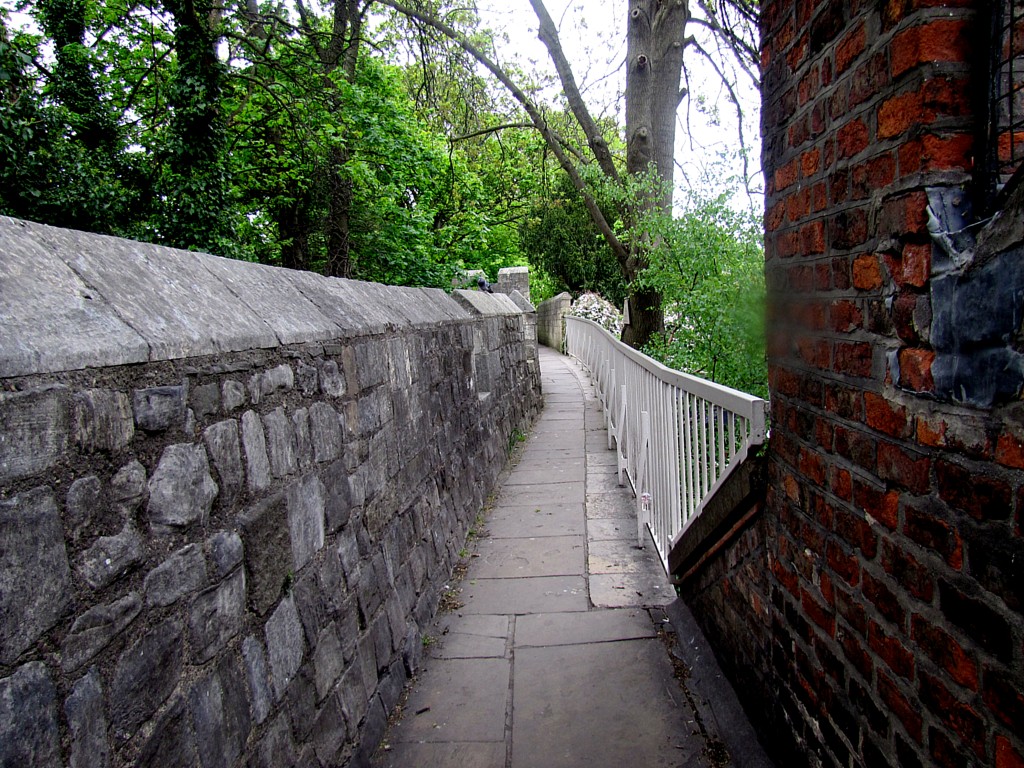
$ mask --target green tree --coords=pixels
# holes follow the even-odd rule
[[[649,264],[638,279],[663,295],[666,319],[664,332],[654,336],[644,350],[667,365],[740,390],[767,397],[767,370],[764,334],[764,312],[763,229],[754,212],[738,212],[730,206],[728,196],[709,197],[692,192],[681,217],[651,216],[644,226],[656,236],[658,245],[650,250]]]

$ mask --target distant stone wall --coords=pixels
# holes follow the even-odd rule
[[[564,292],[541,303],[537,308],[537,331],[539,343],[559,351],[563,350],[564,338],[564,319],[572,304],[572,299],[570,294]]]
[[[502,295],[396,288],[332,279],[0,218],[0,578],[0,764],[42,766],[301,766],[361,764],[381,739],[389,713],[418,662],[422,638],[473,521],[505,462],[511,434],[527,427],[541,403],[533,318]]]
[[[510,294],[514,291],[518,291],[527,301],[530,301],[530,288],[529,269],[526,267],[507,267],[499,269],[497,282],[494,286],[494,290],[506,294]]]

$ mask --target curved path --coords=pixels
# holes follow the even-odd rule
[[[467,571],[448,601],[454,609],[440,614],[425,647],[428,656],[404,706],[402,720],[392,726],[373,763],[380,766],[523,768],[728,765],[718,737],[727,708],[709,709],[705,696],[696,696],[674,677],[672,648],[676,639],[665,609],[676,597],[652,549],[638,549],[633,495],[618,485],[600,408],[586,377],[571,360],[542,346],[541,365],[545,407],[484,518],[484,531],[473,547]],[[731,764],[768,765],[746,759]],[[668,610],[678,616],[679,602]]]

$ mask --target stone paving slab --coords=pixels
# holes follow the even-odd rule
[[[535,461],[531,459],[527,466],[518,468],[521,470],[509,477],[505,484],[506,489],[518,486],[529,486],[534,487],[554,483],[578,483],[581,487],[587,477],[585,466],[581,459],[574,465],[567,464],[556,465],[548,461],[546,468],[543,461]]]
[[[507,659],[451,659],[437,660],[427,666],[410,694],[405,709],[411,715],[403,720],[403,741],[448,742],[503,741],[505,737],[505,718],[512,663]]]
[[[481,542],[478,554],[467,577],[480,579],[536,577],[547,576],[567,576],[581,573],[584,569],[585,549],[585,538],[580,536],[552,536],[521,538],[487,539]]]
[[[622,539],[597,541],[590,542],[588,549],[588,568],[590,574],[627,573],[636,573],[644,571],[650,564],[647,550],[637,547],[635,535],[626,541]]]
[[[663,645],[657,639],[649,639],[549,647],[517,649],[512,732],[512,768],[619,768],[625,766],[677,768],[698,755],[703,744],[687,738],[686,711],[680,706],[681,692],[673,689],[672,669]]]
[[[501,766],[505,765],[507,747],[504,739],[500,741],[486,742],[413,743],[403,742],[389,745],[377,756],[382,760],[378,764],[387,768],[440,768]]]
[[[618,518],[635,520],[635,505],[633,500],[625,497],[625,491],[615,492],[588,493],[586,497],[586,512],[588,520],[593,519]]]
[[[634,606],[638,604],[649,606],[665,606],[677,600],[674,591],[666,582],[663,575],[647,573],[626,573],[596,574],[591,576],[589,582],[591,603],[597,608],[620,608]]]
[[[479,613],[512,615],[566,611],[585,611],[590,608],[587,592],[587,583],[583,575],[508,579],[478,579],[473,583],[464,582],[460,600],[466,604],[460,610],[463,614]]]
[[[634,606],[628,609],[577,613],[537,614],[520,617],[516,620],[514,641],[517,649],[539,646],[572,645],[649,638],[654,637],[656,633],[650,617],[646,610]]]
[[[503,506],[493,511],[485,521],[484,530],[489,537],[494,539],[507,538],[521,538],[525,536],[558,536],[584,534],[586,530],[583,504],[564,504],[542,503],[542,504],[523,506]]]

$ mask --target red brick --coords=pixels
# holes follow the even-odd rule
[[[922,718],[916,705],[907,698],[890,678],[883,673],[879,671],[877,685],[877,691],[882,701],[899,720],[911,738],[920,743],[922,736]]]
[[[859,290],[876,290],[882,286],[882,273],[878,257],[872,254],[865,254],[857,258],[853,264],[853,286]]]
[[[913,655],[898,638],[888,635],[878,623],[872,621],[869,625],[868,640],[869,647],[878,655],[895,674],[907,680],[912,680],[914,673],[914,659]]]
[[[862,580],[862,592],[869,601],[879,612],[882,616],[895,626],[901,629],[906,626],[906,613],[898,597],[889,585],[865,571]]]
[[[864,25],[862,23],[846,34],[842,41],[837,45],[835,55],[835,70],[837,75],[846,71],[852,63],[865,49],[866,37]]]
[[[950,634],[930,620],[920,615],[914,615],[911,620],[912,638],[919,648],[939,667],[948,673],[955,682],[972,691],[977,691],[979,679],[977,663]]]
[[[797,158],[776,170],[774,178],[776,191],[780,191],[792,185],[797,180],[799,168]]]
[[[883,102],[877,113],[877,138],[881,140],[895,137],[906,132],[911,126],[921,123],[923,115],[922,96],[917,90],[892,97]]]
[[[907,235],[918,235],[927,236],[927,211],[928,201],[925,192],[914,192],[889,199],[883,205],[879,215],[877,233],[879,237],[891,237],[897,239]]]
[[[924,287],[930,277],[932,249],[930,244],[919,245],[907,244],[902,250],[901,275],[901,283],[920,288]]]
[[[788,220],[795,223],[807,216],[810,212],[810,199],[811,191],[809,187],[804,187],[790,194],[786,199],[786,216]]]
[[[891,402],[881,395],[871,392],[866,392],[864,396],[865,410],[865,421],[870,427],[893,437],[908,437],[908,419],[905,407]]]
[[[1008,738],[1000,734],[996,736],[995,757],[995,768],[1024,768],[1024,756],[1013,744]]]
[[[825,221],[820,219],[803,226],[800,231],[801,245],[804,255],[821,254],[825,252]]]
[[[968,62],[970,53],[970,38],[968,24],[962,20],[948,20],[938,19],[925,24],[905,29],[894,36],[890,46],[891,56],[891,71],[894,78],[914,67],[939,62]]]
[[[944,520],[937,517],[934,503],[926,503],[921,509],[912,504],[906,504],[904,510],[904,524],[903,531],[906,536],[918,544],[937,553],[952,568],[959,570],[963,567],[963,543],[956,531]]]
[[[798,102],[802,106],[815,97],[820,89],[820,82],[819,69],[813,66],[801,80],[798,86]]]
[[[974,140],[970,134],[958,134],[951,137],[941,137],[929,134],[924,136],[921,141],[920,169],[924,171],[934,171],[961,170],[969,172],[973,170]]]
[[[971,80],[967,77],[957,78],[950,76],[944,76],[925,81],[920,90],[922,102],[922,123],[931,123],[938,117],[967,117],[973,114],[972,100],[973,96]]]
[[[782,586],[795,598],[799,597],[800,592],[797,574],[782,564],[780,560],[775,559],[772,564],[772,570],[775,577]]]
[[[868,128],[862,120],[854,119],[839,128],[836,133],[837,145],[840,158],[849,158],[866,149],[869,143],[869,137]]]
[[[852,553],[848,552],[837,542],[829,541],[826,547],[826,561],[831,569],[850,586],[856,586],[860,579],[860,562],[858,557]]]
[[[916,392],[933,392],[935,388],[931,370],[936,355],[932,350],[910,348],[901,349],[898,356],[900,367],[900,385]]]
[[[801,155],[801,170],[804,177],[810,177],[816,174],[820,170],[821,156],[820,149],[813,149]]]
[[[765,215],[765,227],[767,231],[774,231],[781,225],[784,220],[786,213],[786,205],[785,201],[779,201],[768,210]]]
[[[926,604],[931,602],[935,591],[935,586],[931,570],[920,564],[908,550],[887,539],[882,541],[880,560],[885,571],[910,595]]]
[[[852,632],[839,629],[836,636],[843,650],[844,655],[855,669],[866,679],[870,681],[874,668],[874,663],[869,654],[864,648],[862,644]]]
[[[831,637],[835,635],[836,623],[833,612],[828,608],[822,606],[812,594],[806,590],[801,590],[801,606],[804,612],[811,620],[816,625],[824,631],[827,635]]]
[[[978,757],[985,758],[985,726],[981,717],[972,708],[955,697],[939,679],[922,670],[919,676],[919,688],[921,700],[938,719],[945,724],[969,746],[974,750]]]
[[[1024,734],[1024,692],[1018,679],[1011,673],[1004,672],[993,668],[985,669],[983,684],[983,698],[988,708],[998,720],[1017,734]]]
[[[950,506],[967,514],[979,521],[1008,519],[1012,512],[1012,490],[1009,484],[1003,479],[974,471],[949,461],[942,460],[935,463],[938,495]]]
[[[863,322],[863,313],[855,302],[845,299],[832,302],[829,309],[830,325],[835,332],[846,333],[859,329]]]
[[[854,167],[852,171],[851,199],[860,199],[870,197],[875,191],[888,187],[895,178],[896,166],[894,155],[887,153],[872,158]]]
[[[850,190],[849,175],[846,169],[837,171],[829,176],[828,182],[829,188],[829,199],[833,205],[841,204],[849,199]]]
[[[920,139],[913,139],[903,142],[897,149],[898,171],[900,179],[901,178],[921,171],[923,160],[923,145]]]
[[[816,290],[821,291],[825,291],[831,289],[831,264],[827,262],[821,262],[815,265],[815,274],[814,285]]]
[[[861,390],[847,387],[831,382],[826,389],[825,398],[825,406],[828,411],[843,418],[857,421],[861,421],[863,417],[863,394]]]
[[[895,530],[898,524],[899,504],[899,494],[895,491],[880,491],[857,479],[854,485],[854,501],[857,507],[890,530]]]
[[[848,250],[862,245],[868,237],[868,212],[866,207],[848,209],[840,211],[834,215],[830,229],[832,235],[831,244],[835,250]]]
[[[925,297],[908,290],[902,290],[896,296],[892,303],[891,314],[892,323],[901,341],[913,346],[918,346],[921,340],[916,321],[919,300],[924,301]]]
[[[876,468],[877,454],[877,441],[874,436],[860,430],[848,428],[844,426],[837,426],[835,430],[835,451],[838,455],[846,458],[869,472],[874,473]]]
[[[819,182],[812,187],[812,203],[811,208],[812,212],[817,213],[823,210],[827,207],[827,187],[825,182]]]
[[[850,81],[849,106],[852,108],[875,97],[885,89],[889,82],[889,65],[887,56],[885,51],[881,51],[855,69]]]
[[[837,509],[835,513],[834,528],[835,533],[852,548],[859,549],[867,560],[873,560],[877,553],[878,542],[877,537],[870,525],[866,520],[845,510]]]
[[[933,422],[928,416],[922,415],[917,418],[917,427],[916,431],[917,441],[922,445],[932,447],[941,447],[946,445],[945,435],[946,435],[947,426],[941,417],[936,417]]]
[[[835,363],[834,368],[837,372],[852,376],[866,378],[871,376],[872,362],[872,350],[869,343],[850,343],[842,342],[835,345]]]
[[[790,268],[787,272],[787,282],[791,292],[800,293],[805,293],[813,290],[813,269],[810,265],[800,264]]]
[[[1017,428],[1012,425],[1007,424],[997,439],[995,457],[996,461],[1003,465],[1017,469],[1024,469],[1024,434],[1020,433]]]
[[[921,495],[928,491],[930,483],[929,475],[931,462],[928,457],[913,453],[905,450],[901,447],[887,442],[879,442],[877,457],[878,477],[897,487],[905,488],[916,494]]]
[[[848,290],[852,285],[852,279],[851,264],[847,258],[840,257],[832,260],[832,270],[834,286],[837,290]]]

